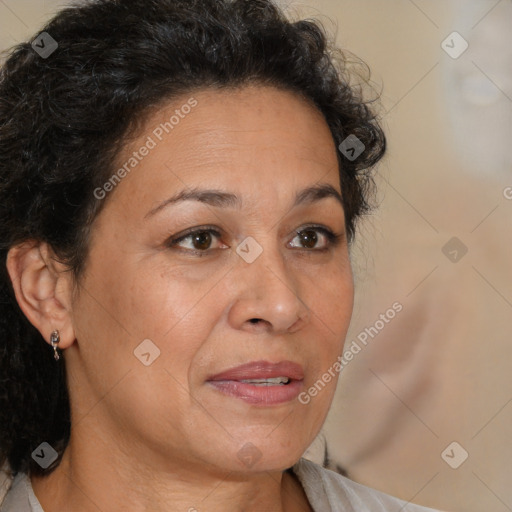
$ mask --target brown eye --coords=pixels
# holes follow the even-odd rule
[[[216,249],[226,249],[230,247],[221,243],[222,234],[214,228],[208,229],[204,229],[195,230],[169,240],[166,245],[171,248],[176,248],[197,256],[202,256],[211,255]],[[327,251],[339,245],[344,235],[335,235],[330,229],[320,227],[308,227],[296,232],[296,236],[293,240],[299,239],[299,245],[290,244],[289,247],[317,252]],[[323,246],[319,244],[323,241]]]
[[[201,250],[207,250],[210,248],[212,241],[212,237],[210,233],[205,231],[206,232],[200,232],[191,236],[191,238],[194,249]]]
[[[301,238],[301,242],[305,248],[312,249],[315,247],[318,241],[318,237],[315,231],[310,229],[303,231],[298,234]]]
[[[216,249],[223,248],[219,246],[220,239],[222,235],[215,229],[206,229],[202,229],[188,232],[188,233],[172,239],[167,244],[168,247],[182,249],[191,253],[195,253],[201,255],[201,253],[207,254]],[[215,239],[217,242],[217,246],[215,246]]]
[[[315,251],[326,251],[334,247],[338,246],[341,242],[343,235],[336,235],[330,229],[319,226],[317,227],[308,227],[296,232],[296,236],[293,240],[299,238],[300,246],[294,245],[291,246],[300,249],[305,249]],[[317,244],[321,244],[323,240],[323,245],[318,246]]]

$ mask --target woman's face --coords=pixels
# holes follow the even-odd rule
[[[296,462],[320,430],[332,401],[336,379],[321,385],[322,390],[308,400],[297,399],[331,369],[341,353],[353,306],[353,284],[342,205],[332,194],[302,192],[313,187],[330,187],[341,195],[336,149],[327,125],[317,110],[295,95],[272,88],[251,86],[234,91],[201,91],[169,105],[150,118],[141,136],[127,147],[116,166],[130,170],[106,197],[107,204],[93,224],[87,265],[70,313],[77,341],[65,351],[72,408],[73,435],[92,436],[91,432],[102,432],[94,441],[94,449],[112,451],[116,446],[152,466],[234,471],[282,470]],[[292,374],[292,384],[263,386],[238,382],[272,375],[261,362],[278,363],[285,361],[297,364],[304,375]],[[228,197],[203,194],[201,201],[193,198],[168,202],[179,193],[213,190]],[[212,383],[211,378],[226,371],[256,361],[253,371],[243,370]],[[332,244],[325,229],[342,237]],[[290,372],[286,365],[275,370],[286,377]]]

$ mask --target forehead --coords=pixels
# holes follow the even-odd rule
[[[159,106],[146,118],[141,135],[134,143],[129,145],[124,153],[128,154],[150,134],[158,146],[167,146],[169,150],[169,157],[172,158],[171,151],[188,152],[199,158],[204,151],[221,159],[227,149],[259,152],[262,147],[271,150],[277,148],[291,150],[300,157],[318,160],[319,162],[331,164],[335,153],[334,141],[326,121],[318,109],[308,100],[294,92],[267,86],[250,85],[234,89],[210,89],[200,90]]]
[[[334,142],[329,128],[321,113],[309,102],[295,93],[266,86],[248,86],[238,89],[200,90],[163,105],[148,116],[139,137],[125,148],[118,161],[118,168],[133,158],[133,153],[146,145],[152,147],[137,164],[137,168],[126,177],[118,188],[131,189],[132,193],[158,193],[201,183],[213,186],[243,184],[266,187],[285,183],[290,187],[296,188],[322,180],[330,182],[339,189],[338,162]]]

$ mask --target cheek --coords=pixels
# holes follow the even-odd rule
[[[194,351],[194,341],[199,335],[200,322],[194,322],[194,308],[200,307],[200,297],[205,294],[200,288],[192,286],[179,274],[164,273],[158,265],[130,265],[129,260],[113,264],[106,258],[97,257],[94,261],[99,263],[91,265],[80,289],[80,295],[73,307],[76,335],[83,363],[89,373],[99,375],[109,373],[112,379],[120,378],[127,369],[143,366],[141,360],[137,358],[138,347],[149,345],[150,360],[155,360],[154,365],[164,366],[168,360],[179,363],[185,370],[188,366],[187,359],[191,358]],[[106,387],[112,384],[105,374]]]
[[[180,328],[180,324],[200,301],[201,296],[205,294],[201,286],[187,279],[179,269],[173,270],[166,265],[155,260],[142,262],[128,260],[115,265],[110,265],[106,262],[97,266],[90,279],[85,285],[91,292],[90,297],[103,311],[101,317],[114,331],[122,331],[122,336],[129,335],[133,340],[149,338],[162,341],[174,330]]]
[[[322,408],[321,403],[329,403],[334,394],[339,374],[336,370],[335,364],[342,352],[350,323],[354,304],[354,286],[352,273],[350,267],[337,267],[328,272],[323,273],[323,278],[317,277],[317,286],[309,286],[309,291],[306,296],[310,312],[311,330],[315,333],[312,340],[314,344],[314,357],[312,357],[312,379],[305,384],[309,387],[321,381],[316,392],[313,390],[316,406]]]
[[[132,421],[137,429],[150,431],[154,437],[173,428],[180,428],[177,416],[185,420],[187,411],[194,407],[189,390],[190,372],[194,358],[211,329],[211,325],[219,307],[219,300],[207,293],[211,286],[195,284],[177,272],[173,274],[167,269],[165,273],[157,265],[148,270],[139,267],[136,271],[124,263],[114,267],[108,265],[92,267],[87,279],[83,283],[81,296],[73,308],[78,312],[75,320],[82,361],[79,365],[80,382],[88,382],[92,391],[92,397],[86,397],[76,406],[86,412],[98,401],[98,397],[105,397],[102,403],[119,422]],[[152,418],[152,425],[146,425],[147,418]]]
[[[302,286],[304,297],[301,297],[310,310],[312,322],[316,324],[326,335],[328,340],[339,341],[346,336],[354,305],[354,286],[352,272],[349,264],[333,265],[320,268],[314,273],[310,272]]]
[[[107,285],[103,288],[118,322],[107,319],[116,331],[124,350],[130,354],[130,365],[135,360],[133,353],[144,340],[152,340],[150,346],[158,356],[151,368],[165,369],[178,380],[172,385],[188,389],[195,358],[222,315],[225,305],[215,284],[219,280],[219,276],[205,275],[203,279],[197,279],[198,274],[205,272],[188,272],[178,267],[170,268],[168,262],[159,263],[154,260],[146,265],[138,267],[136,271],[124,269],[116,284]],[[129,339],[125,331],[130,333]]]

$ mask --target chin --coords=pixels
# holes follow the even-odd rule
[[[294,465],[301,457],[307,448],[307,445],[284,447],[282,445],[278,446],[274,443],[270,442],[268,438],[262,438],[261,440],[247,441],[238,449],[235,451],[232,466],[233,471],[251,472],[270,471],[283,471]]]

